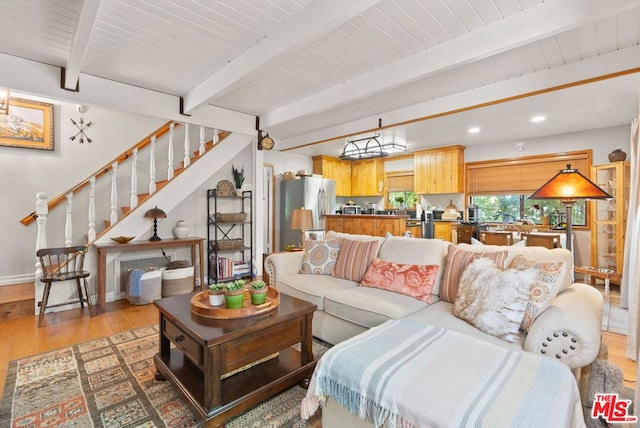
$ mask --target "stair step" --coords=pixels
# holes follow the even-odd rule
[[[34,297],[35,289],[33,282],[28,283],[0,286],[0,321],[11,318],[17,318],[26,316],[30,316],[34,315],[35,296]]]

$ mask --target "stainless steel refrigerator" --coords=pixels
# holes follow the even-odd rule
[[[303,207],[306,209],[312,210],[313,226],[312,230],[324,230],[324,222],[323,215],[334,213],[336,202],[336,185],[335,180],[322,178],[322,177],[311,176],[298,179],[283,180],[281,183],[280,206],[280,236],[279,245],[281,250],[288,244],[296,244],[300,243],[301,231],[291,229],[291,214],[293,209]]]

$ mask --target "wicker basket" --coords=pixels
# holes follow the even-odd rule
[[[166,270],[162,270],[162,297],[169,297],[181,294],[191,293],[194,289],[194,270],[193,265],[189,267],[176,269]]]
[[[243,239],[237,238],[239,239],[219,240],[217,241],[213,240],[210,242],[213,249],[219,251],[238,250],[243,248],[244,244]]]
[[[239,213],[216,213],[215,218],[216,222],[223,223],[241,223],[246,221],[247,216],[247,212],[241,212]]]

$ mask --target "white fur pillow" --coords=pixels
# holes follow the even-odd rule
[[[479,258],[469,264],[462,273],[457,296],[453,306],[453,314],[457,317],[463,319],[485,333],[495,336],[508,342],[515,343],[519,342],[519,331],[529,299],[530,288],[536,281],[537,274],[535,269],[509,269],[503,270],[497,267],[492,260],[485,258]]]

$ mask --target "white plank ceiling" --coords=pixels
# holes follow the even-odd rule
[[[279,149],[301,147],[293,152],[338,154],[331,143],[307,146],[316,141],[338,139],[375,129],[381,121],[384,132],[405,139],[410,148],[511,140],[629,123],[638,107],[640,59],[640,0],[623,0],[301,0],[0,0],[0,65],[11,56],[26,60],[28,64],[45,64],[66,69],[66,89],[79,85],[80,95],[92,77],[118,83],[120,88],[135,87],[183,99],[185,112],[194,113],[206,105],[260,117],[260,126],[276,139]],[[520,123],[536,112],[550,117],[544,128]],[[11,74],[29,72],[0,68],[0,88],[18,78]],[[470,140],[465,127],[474,123],[483,127],[483,135]],[[544,92],[590,79],[601,81],[550,92]],[[479,109],[473,107],[513,98],[519,99]],[[92,93],[94,105],[100,105],[101,99]],[[420,117],[430,119],[403,125]],[[539,91],[545,95],[521,97]]]

